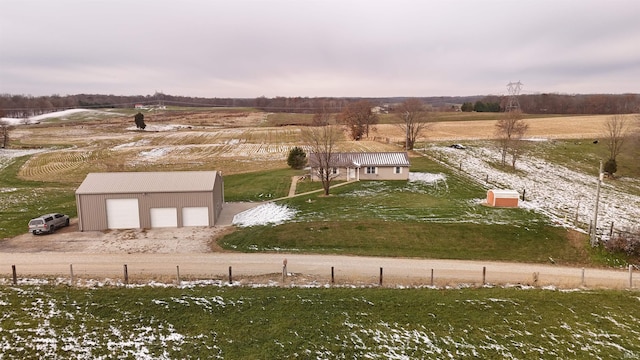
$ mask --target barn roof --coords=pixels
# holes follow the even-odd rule
[[[376,166],[409,166],[410,164],[408,154],[405,152],[352,152],[348,153],[335,153],[331,154],[331,158],[332,166],[337,167],[353,167]],[[311,153],[309,159],[311,167],[318,167],[318,153]]]
[[[168,192],[180,192],[211,191],[214,187],[217,171],[172,171],[170,172],[120,172],[98,173],[89,173],[85,179],[76,191],[76,194],[96,194],[119,193],[138,193],[145,192],[149,193]]]

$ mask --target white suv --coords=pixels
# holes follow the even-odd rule
[[[47,214],[30,220],[29,225],[29,230],[33,235],[44,233],[52,233],[58,228],[66,226],[69,226],[69,216],[63,214],[57,213],[53,213],[51,214]]]

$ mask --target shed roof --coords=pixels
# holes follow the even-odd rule
[[[352,167],[375,166],[409,166],[410,164],[408,154],[405,152],[352,152],[348,153],[335,153],[331,154],[331,158],[332,166],[339,167]],[[311,167],[318,167],[318,153],[311,153],[309,158]]]
[[[216,179],[217,171],[173,171],[169,172],[120,172],[98,173],[89,173],[85,179],[76,191],[76,194],[97,194],[120,193],[136,193],[145,192],[149,193],[168,192],[182,192],[209,191],[213,190]]]

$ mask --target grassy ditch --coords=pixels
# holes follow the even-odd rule
[[[473,288],[440,290],[428,289],[344,288],[223,288],[219,287],[167,288],[149,287],[80,289],[63,287],[0,287],[4,315],[0,320],[0,342],[5,358],[182,358],[259,359],[270,358],[378,358],[533,358],[537,359],[582,358],[618,359],[640,357],[640,320],[637,313],[638,293],[626,291],[583,291],[567,292],[537,289]]]

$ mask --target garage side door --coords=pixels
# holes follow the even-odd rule
[[[178,227],[177,218],[177,208],[150,208],[151,228],[172,227]]]
[[[138,199],[106,199],[107,219],[107,225],[109,229],[125,229],[140,228],[140,220],[138,206]]]
[[[208,207],[184,207],[182,210],[183,226],[209,226],[209,211]]]

